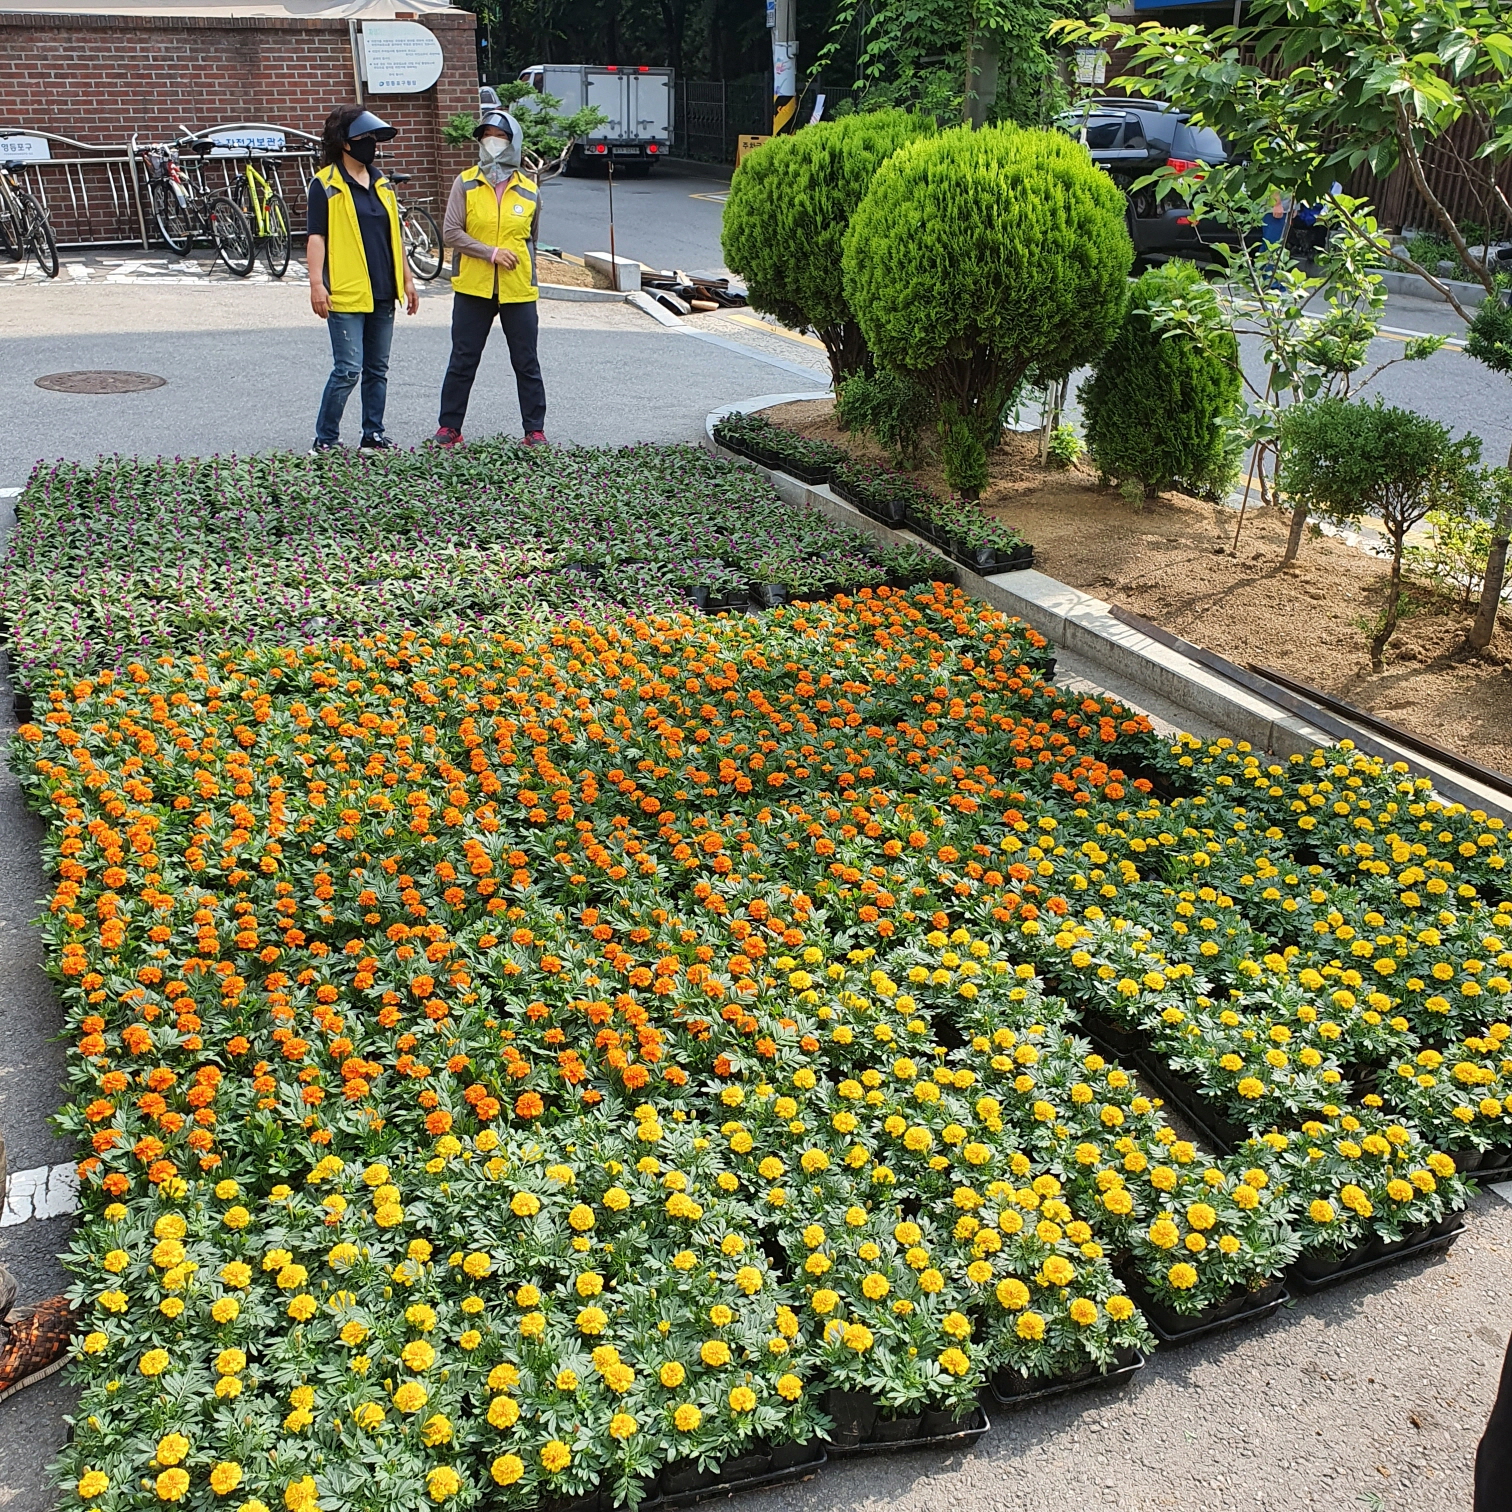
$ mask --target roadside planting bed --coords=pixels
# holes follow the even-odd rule
[[[121,468],[40,474],[24,495],[4,590],[36,712],[12,747],[57,883],[41,923],[73,1044],[63,1125],[81,1141],[81,1216],[72,1249],[81,1406],[59,1473],[67,1505],[267,1508],[611,1508],[810,1472],[826,1455],[967,1438],[987,1426],[979,1407],[1132,1374],[1158,1339],[1178,1342],[1280,1306],[1288,1278],[1310,1287],[1452,1236],[1470,1171],[1512,1162],[1506,830],[1431,800],[1422,781],[1347,749],[1277,763],[1228,742],[1163,741],[1125,708],[1046,685],[1044,639],[942,583],[714,620],[662,602],[490,605],[381,615],[306,634],[229,578],[214,628],[165,612],[149,655],[54,619],[28,576],[60,519],[71,541],[108,538],[147,602],[174,604],[175,559],[155,532],[120,532]],[[373,541],[373,562],[429,552],[429,525],[554,475],[616,480],[617,509],[647,536],[680,522],[670,499],[688,478],[742,517],[779,518],[773,496],[746,471],[678,449],[525,461],[504,447],[453,472],[445,459],[349,475],[354,503],[320,502],[319,473],[273,458],[268,479],[311,479],[301,509],[353,540],[399,485],[412,486],[411,548]],[[176,507],[184,528],[253,507],[261,484],[209,462]],[[248,524],[248,558],[297,563],[295,545],[262,546]],[[1205,1133],[1173,1126],[1151,1082]]]

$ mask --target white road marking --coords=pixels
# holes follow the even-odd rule
[[[1505,1202],[1512,1205],[1512,1180],[1490,1184],[1489,1190],[1493,1192]]]
[[[75,1212],[78,1207],[78,1176],[76,1166],[72,1161],[50,1167],[40,1167],[9,1173],[5,1208],[0,1214],[0,1228],[11,1227],[34,1219],[45,1220]]]

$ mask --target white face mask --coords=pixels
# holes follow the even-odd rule
[[[479,150],[481,159],[488,162],[495,162],[508,153],[512,145],[508,138],[500,137],[485,137],[480,142]]]

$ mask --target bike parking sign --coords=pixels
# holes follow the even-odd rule
[[[249,153],[255,154],[281,152],[286,148],[285,134],[280,131],[256,128],[245,128],[232,130],[212,132],[210,139],[215,145],[210,156],[216,157],[239,156]]]
[[[50,144],[46,138],[21,134],[2,134],[0,138],[0,161],[32,163],[49,161],[51,157]]]

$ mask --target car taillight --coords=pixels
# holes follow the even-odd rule
[[[655,154],[659,152],[659,145],[653,141],[647,144],[646,151],[650,154]]]
[[[599,155],[603,155],[607,153],[607,146],[603,143],[594,145],[592,149],[595,154]]]
[[[649,65],[642,65],[637,68],[637,73],[649,73]]]
[[[1197,166],[1196,160],[1189,160],[1172,157],[1168,157],[1167,166],[1178,173],[1186,173]]]
[[[611,72],[618,72],[618,65],[606,65],[606,71]]]
[[[1193,223],[1190,216],[1182,216],[1177,218],[1177,224],[1183,226],[1189,226]]]

